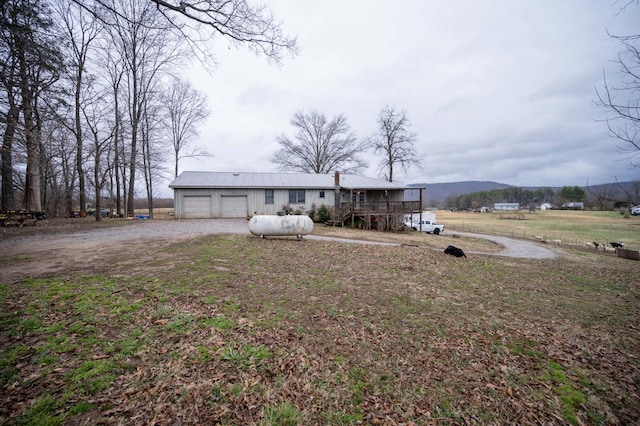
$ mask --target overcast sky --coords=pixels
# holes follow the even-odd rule
[[[280,67],[220,39],[216,48],[219,65],[211,75],[192,67],[187,75],[194,86],[208,95],[211,113],[195,144],[215,154],[213,158],[181,161],[180,170],[277,172],[277,167],[270,159],[279,148],[277,135],[295,133],[290,121],[295,111],[315,109],[330,117],[342,112],[357,135],[363,138],[375,131],[378,114],[385,104],[406,112],[417,138],[416,150],[423,163],[422,168],[395,171],[394,180],[405,184],[487,180],[520,186],[555,186],[592,184],[639,179],[640,169],[631,169],[601,121],[605,113],[594,106],[595,88],[602,84],[604,69],[611,80],[616,78],[613,61],[622,47],[608,38],[606,30],[616,34],[640,33],[640,6],[633,6],[623,14],[616,13],[624,0],[487,0],[483,1],[407,0],[396,1],[328,0],[317,2],[294,0],[275,0],[266,2],[288,33],[297,36],[300,52],[296,58],[286,57]],[[368,153],[369,169],[363,174],[377,178],[377,158]]]

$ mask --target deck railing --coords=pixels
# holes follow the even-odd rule
[[[343,203],[336,217],[337,220],[346,221],[350,219],[352,215],[357,216],[395,215],[400,215],[409,214],[420,209],[420,201],[390,201],[388,202],[361,202],[353,204],[354,203]]]

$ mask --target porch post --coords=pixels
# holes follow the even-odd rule
[[[419,228],[419,232],[422,232],[422,220],[423,202],[423,189],[425,188],[420,188],[420,198],[419,196],[420,201],[419,208],[420,208],[419,219],[419,224],[420,222]]]
[[[340,177],[339,172],[336,171],[334,174],[334,215],[333,226],[336,227],[336,222],[338,215],[342,216],[341,212],[341,202],[340,197],[341,193],[340,188]],[[342,222],[342,217],[340,219]]]

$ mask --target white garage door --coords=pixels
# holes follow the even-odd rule
[[[185,196],[183,200],[184,210],[184,218],[212,218],[211,197],[209,196]]]
[[[221,217],[228,218],[247,217],[247,196],[221,196]]]

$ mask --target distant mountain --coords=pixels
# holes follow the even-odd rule
[[[489,191],[495,189],[501,189],[510,187],[512,185],[489,181],[460,181],[462,182],[438,183],[431,184],[423,183],[408,184],[409,187],[426,188],[423,192],[423,201],[428,202],[427,204],[442,203],[448,196],[457,196],[480,191]],[[410,201],[418,201],[420,196],[420,190],[405,190],[405,200]]]
[[[491,181],[462,181],[460,182],[436,183],[432,184],[420,183],[408,184],[409,187],[424,188],[423,195],[423,200],[425,204],[430,206],[437,203],[441,203],[449,196],[457,196],[476,192],[513,187],[515,186]],[[595,194],[605,194],[615,200],[628,200],[630,197],[634,203],[640,203],[640,181],[611,183],[589,186],[591,187],[580,186],[587,194],[587,196]],[[418,189],[405,190],[405,200],[410,201],[418,201],[420,196]],[[534,191],[544,187],[523,186],[521,188]],[[549,187],[554,191],[561,190],[561,186]]]

